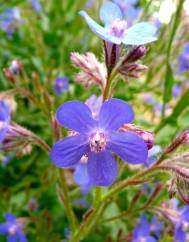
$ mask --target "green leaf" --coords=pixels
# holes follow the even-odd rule
[[[165,87],[164,92],[163,101],[165,104],[169,102],[171,100],[172,96],[172,88],[174,84],[175,81],[174,76],[170,65],[168,62],[167,67],[165,79]]]

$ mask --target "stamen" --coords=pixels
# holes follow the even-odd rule
[[[105,150],[107,141],[106,140],[105,134],[101,132],[96,132],[92,134],[89,141],[90,147],[92,152],[96,152],[97,153]]]
[[[123,37],[125,35],[127,28],[127,24],[125,20],[121,20],[117,19],[118,20],[114,20],[111,25],[110,30],[110,34],[115,36],[118,37]]]

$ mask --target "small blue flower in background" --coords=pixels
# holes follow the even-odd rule
[[[137,7],[134,6],[137,4],[138,0],[113,0],[113,2],[117,4],[120,8],[122,12],[123,17],[125,17],[126,18],[129,25],[129,26],[134,22],[141,12],[141,8]]]
[[[88,9],[92,8],[96,1],[97,0],[87,0],[86,4],[85,5],[87,9],[88,7]]]
[[[163,224],[158,221],[157,217],[153,217],[151,221],[148,221],[146,216],[143,214],[140,219],[139,223],[135,228],[133,232],[133,238],[132,242],[154,242],[158,241],[158,238],[162,229],[163,229]]]
[[[15,30],[17,26],[17,23],[20,22],[21,18],[20,14],[20,10],[17,8],[10,8],[3,12],[0,16],[0,29],[1,29],[7,33],[8,34],[12,34]]]
[[[8,235],[7,236],[7,241],[10,242],[26,242],[28,241],[24,233],[23,232],[21,225],[18,222],[16,218],[13,214],[9,213],[6,213],[5,216],[6,222],[1,224],[0,225],[0,234]]]
[[[182,72],[187,71],[185,70],[189,69],[189,43],[186,43],[182,52],[180,53],[179,58],[179,71]]]
[[[9,107],[4,103],[6,102],[0,101],[0,144],[1,144],[6,136],[8,129],[10,121],[10,112]]]
[[[144,163],[144,166],[148,168],[149,167],[154,164],[154,163],[156,160],[157,155],[161,152],[161,147],[158,145],[154,145],[148,152],[148,157],[147,161]]]
[[[7,156],[3,157],[1,160],[3,169],[4,168],[5,168],[9,162],[12,158],[13,157]]]
[[[189,208],[185,206],[182,208],[178,210],[180,210],[179,213],[179,218],[176,220],[175,225],[174,238],[174,242],[186,242],[188,241],[186,237],[187,236],[187,232],[189,229]]]
[[[50,155],[51,159],[57,167],[66,168],[76,166],[84,155],[88,156],[87,169],[90,181],[90,184],[100,186],[108,186],[113,183],[117,175],[117,164],[111,153],[114,152],[124,160],[131,164],[142,164],[146,161],[148,153],[147,147],[143,140],[133,133],[127,132],[119,132],[118,130],[123,124],[132,122],[134,114],[129,104],[121,100],[113,98],[103,103],[97,120],[93,118],[91,110],[84,103],[77,101],[69,101],[60,106],[56,114],[56,118],[61,125],[76,132],[76,135],[68,137],[55,143],[51,150]]]
[[[65,76],[63,77],[57,77],[54,82],[53,86],[54,92],[55,92],[57,96],[59,96],[64,92],[68,91],[69,89],[69,79]]]
[[[180,96],[182,93],[182,89],[181,85],[177,84],[175,84],[172,89],[173,96],[176,97]]]
[[[42,8],[42,7],[39,0],[29,0],[30,3],[34,11],[39,12],[41,12]]]
[[[88,172],[87,166],[88,160],[88,158],[85,154],[80,160],[78,164],[76,166],[74,174],[74,180],[81,188],[82,193],[85,197],[89,191],[91,187],[92,186],[90,182],[90,178]]]
[[[100,17],[101,21],[106,25],[103,27],[97,23],[91,18],[89,16],[85,11],[80,11],[79,14],[84,17],[88,25],[93,32],[105,41],[113,43],[118,45],[122,43],[128,45],[141,45],[149,43],[155,41],[157,38],[154,36],[156,32],[156,28],[152,25],[148,23],[144,22],[139,23],[130,28],[128,28],[128,26],[127,21],[123,19],[124,17],[122,12],[119,6],[113,2],[107,1],[101,6],[100,11]]]

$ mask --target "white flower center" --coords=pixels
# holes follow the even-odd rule
[[[110,29],[110,34],[115,36],[116,37],[123,37],[125,35],[127,28],[127,22],[125,20],[121,20],[117,19],[118,20],[114,20],[111,24]]]
[[[12,225],[8,230],[8,232],[11,236],[12,235],[16,234],[17,230],[17,226],[16,225]]]
[[[140,237],[139,240],[139,242],[146,242],[147,241],[145,237]]]
[[[0,121],[0,130],[4,128],[4,122],[2,121]]]
[[[90,147],[92,152],[96,152],[97,153],[105,150],[107,141],[106,138],[105,134],[102,132],[96,131],[98,132],[92,133],[92,135],[90,137],[89,141]]]
[[[83,164],[87,164],[88,162],[88,156],[87,155],[83,155],[80,160],[80,163]]]
[[[189,227],[189,223],[185,221],[183,221],[181,226],[184,231],[187,231]]]

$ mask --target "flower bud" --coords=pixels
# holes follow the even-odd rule
[[[128,54],[123,62],[123,64],[130,63],[132,63],[142,58],[147,52],[147,50],[145,46],[141,45],[139,46],[134,49]]]
[[[74,66],[78,67],[80,70],[80,71],[76,76],[76,81],[82,83],[84,86],[89,87],[87,86],[97,85],[101,87],[102,88],[104,87],[106,82],[107,72],[105,67],[102,63],[98,62],[98,61],[93,53],[86,53],[85,56],[75,52],[71,54],[71,60]]]

